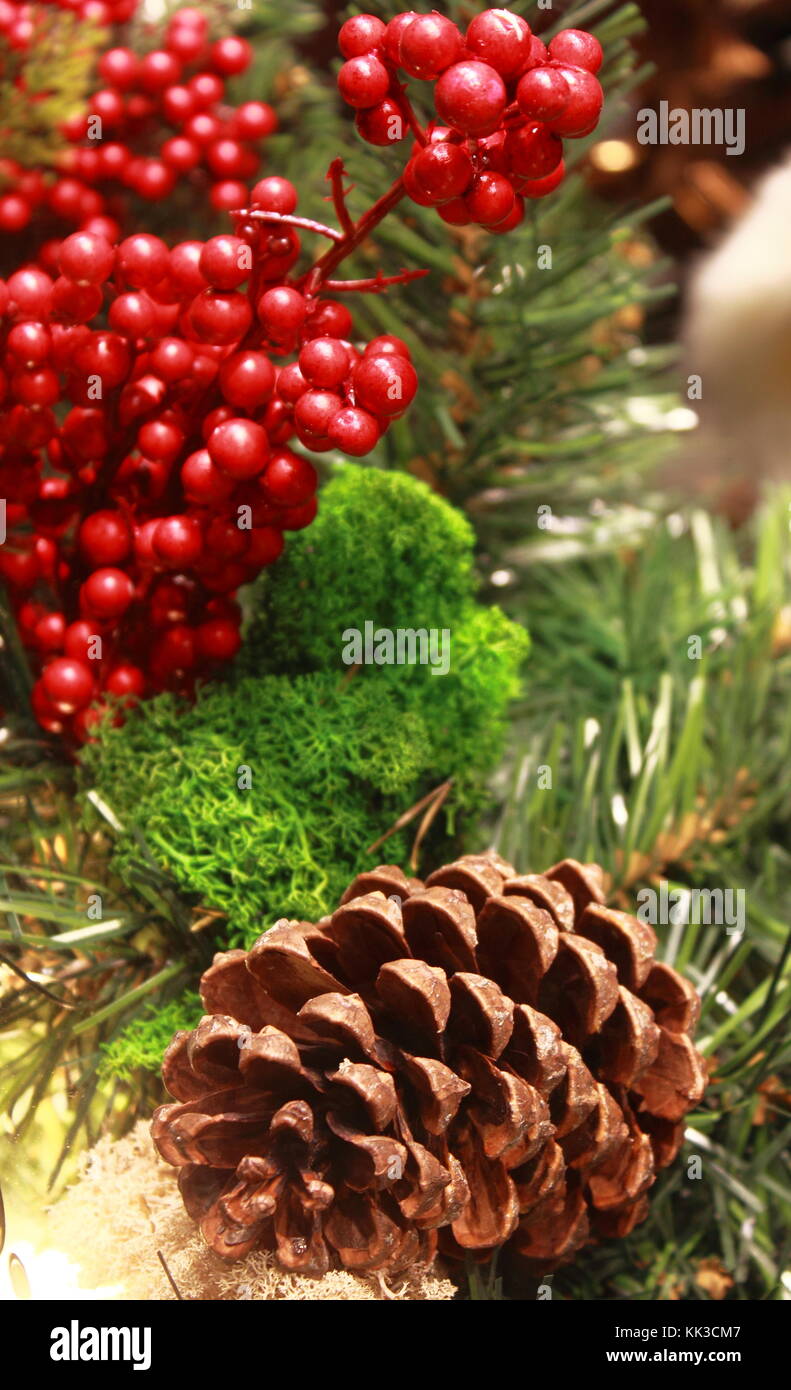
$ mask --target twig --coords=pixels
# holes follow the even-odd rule
[[[328,249],[298,284],[305,295],[314,295],[336,267],[364,242],[373,229],[387,216],[406,194],[403,179],[400,175],[390,188],[353,226],[332,248]]]
[[[373,853],[388,839],[413,820],[415,816],[428,807],[430,809],[433,802],[438,798],[441,805],[454,781],[450,778],[428,793],[398,818],[395,823],[366,850],[367,853]],[[420,836],[420,829],[417,834]]]
[[[336,213],[344,234],[352,234],[354,230],[354,223],[346,204],[347,192],[344,188],[345,167],[340,156],[333,160],[326,176],[332,187],[332,198]]]
[[[184,1297],[180,1291],[172,1274],[162,1251],[158,1249],[156,1254],[171,1287],[178,1301],[185,1301]]]
[[[381,293],[393,285],[407,283],[424,277],[430,272],[426,269],[406,270],[394,275],[385,277],[379,271],[375,277],[356,280],[323,280],[323,289],[335,292],[356,292]]]
[[[251,220],[299,228],[315,232],[337,243],[344,242],[344,233],[312,219],[306,218],[293,214],[285,214],[259,209],[237,209],[230,214],[234,217],[243,220]]]

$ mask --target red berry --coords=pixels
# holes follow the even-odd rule
[[[515,194],[511,211],[504,219],[496,224],[484,224],[489,232],[499,235],[505,234],[515,229],[524,220],[525,210],[524,198]]]
[[[249,532],[242,529],[229,518],[216,517],[209,524],[205,533],[205,550],[226,560],[239,560],[246,552]]]
[[[284,450],[274,456],[267,468],[263,478],[263,488],[266,495],[277,505],[288,507],[303,505],[315,493],[318,483],[316,470],[308,460],[288,450]]]
[[[110,694],[125,697],[126,701],[131,702],[142,697],[145,690],[145,677],[143,671],[138,667],[129,663],[121,663],[111,669],[103,683],[104,690]]]
[[[462,38],[456,25],[449,18],[437,13],[417,16],[402,28],[398,52],[400,65],[412,76],[426,80],[434,80],[459,58],[463,47]]]
[[[120,617],[131,604],[134,594],[134,586],[130,577],[121,570],[111,567],[96,569],[88,578],[82,587],[81,594],[85,607],[89,613],[99,618],[112,619]]]
[[[522,112],[533,121],[551,121],[561,116],[569,104],[571,97],[571,89],[561,69],[546,65],[532,69],[523,75],[518,84],[516,93],[517,101]]]
[[[379,417],[386,417],[400,414],[411,402],[417,390],[417,376],[413,366],[407,359],[391,355],[363,356],[354,369],[352,380],[355,396],[355,403]]]
[[[377,443],[381,434],[381,425],[375,417],[364,409],[349,406],[338,411],[331,421],[328,432],[330,438],[339,449],[353,457],[361,457],[370,453]]]
[[[189,64],[199,58],[204,48],[204,34],[188,26],[172,22],[168,29],[166,40],[166,45],[168,52],[172,53],[185,64]],[[176,15],[173,20],[178,20]]]
[[[196,111],[196,103],[194,94],[185,86],[177,85],[168,88],[164,93],[161,100],[162,110],[166,119],[173,125],[181,125],[191,117]]]
[[[112,510],[100,510],[86,517],[79,530],[79,547],[82,554],[89,563],[96,566],[116,565],[126,559],[130,553],[132,544],[132,535],[128,524],[120,513]]]
[[[236,75],[246,70],[252,60],[253,54],[251,46],[247,40],[239,37],[226,37],[213,43],[210,50],[210,61],[214,71],[225,76]]]
[[[215,506],[227,501],[233,491],[234,482],[227,474],[220,471],[213,462],[207,449],[201,449],[189,455],[182,466],[180,476],[185,496],[189,501],[202,506]]]
[[[27,321],[14,325],[9,331],[6,345],[9,353],[20,363],[27,366],[41,365],[49,359],[52,343],[50,331],[45,324],[32,321]]]
[[[156,521],[152,534],[152,546],[154,553],[158,559],[172,569],[185,569],[194,564],[201,556],[203,549],[203,541],[200,527],[196,519],[183,515],[173,515]]]
[[[327,300],[318,300],[309,310],[309,316],[303,328],[302,337],[303,341],[317,337],[326,336],[347,339],[353,334],[353,319],[347,306],[339,301]]]
[[[171,249],[169,260],[169,272],[183,296],[196,294],[206,287],[206,282],[200,270],[199,265],[203,243],[196,241],[180,242]]]
[[[493,67],[486,63],[466,60],[455,64],[443,73],[435,87],[435,104],[439,115],[447,124],[469,136],[478,136],[492,134],[500,124],[506,107],[507,95],[503,79]]]
[[[74,324],[85,324],[95,317],[102,305],[103,299],[101,288],[93,285],[78,285],[62,276],[56,280],[52,290],[51,309],[53,321]]]
[[[47,321],[52,298],[53,282],[50,277],[37,267],[28,266],[11,274],[6,285],[9,300],[8,312],[13,319],[30,319]]]
[[[216,661],[228,661],[234,657],[241,646],[241,640],[237,626],[227,619],[213,618],[201,624],[196,631],[196,639],[199,653],[205,660]]]
[[[299,369],[305,379],[313,386],[323,388],[334,388],[340,386],[348,374],[350,366],[348,350],[339,339],[328,337],[319,337],[311,340],[302,347],[299,356]]]
[[[341,27],[338,38],[338,43],[341,54],[348,59],[366,54],[381,46],[385,37],[387,26],[380,18],[369,14],[361,14],[348,19]]]
[[[559,32],[549,43],[549,55],[551,60],[586,70],[592,74],[596,74],[602,65],[603,51],[600,42],[590,33],[575,29],[569,29]]]
[[[111,305],[108,314],[109,323],[113,328],[134,338],[145,337],[153,328],[155,321],[155,313],[153,304],[146,294],[133,291],[119,295]]]
[[[591,73],[581,68],[563,66],[560,70],[570,88],[570,100],[562,115],[552,122],[551,128],[557,135],[572,138],[580,138],[590,133],[596,127],[603,105],[603,91],[597,78]]]
[[[359,111],[355,119],[355,125],[360,136],[370,144],[385,147],[402,141],[408,132],[408,128],[400,107],[394,99],[388,96],[374,106]]]
[[[536,179],[543,178],[552,173],[561,160],[563,151],[562,141],[544,126],[536,124],[527,124],[519,128],[508,132],[505,144],[505,151],[512,172],[524,179]]]
[[[435,143],[423,149],[412,161],[413,176],[420,189],[434,202],[439,203],[462,196],[468,189],[473,177],[473,167],[469,153],[462,146],[446,143]]]
[[[398,64],[400,60],[400,44],[403,33],[413,20],[419,17],[415,11],[408,11],[395,16],[387,25],[384,40],[384,46],[387,55],[393,63]]]
[[[252,529],[249,534],[249,541],[245,558],[246,564],[260,569],[274,562],[282,552],[284,545],[282,530],[272,526],[260,526]]]
[[[248,410],[253,410],[271,399],[275,386],[275,371],[268,357],[261,351],[245,350],[235,354],[223,362],[219,375],[220,387],[225,398],[230,404]]]
[[[244,206],[248,197],[247,187],[243,182],[236,180],[224,180],[212,185],[209,200],[213,208],[219,212],[231,212]]]
[[[286,343],[294,339],[305,321],[307,313],[307,302],[300,292],[288,286],[280,286],[266,291],[259,301],[257,308],[258,318],[271,341],[278,343]]]
[[[269,440],[263,427],[254,421],[239,417],[219,424],[208,437],[207,449],[215,465],[234,479],[243,480],[256,476],[263,471],[270,454]]]
[[[191,346],[181,338],[173,337],[165,337],[156,345],[151,354],[150,363],[153,370],[159,378],[168,384],[184,379],[192,370],[195,355]]]
[[[192,95],[198,110],[202,112],[207,112],[223,99],[224,91],[224,83],[223,78],[215,73],[201,72],[189,79],[188,89]],[[220,121],[213,117],[218,133],[220,128]]]
[[[315,518],[318,510],[318,501],[315,495],[301,505],[285,508],[280,512],[279,523],[284,530],[294,531],[303,529],[309,526]]]
[[[29,407],[47,407],[55,404],[60,399],[60,383],[57,373],[47,366],[25,369],[14,372],[11,378],[11,390],[17,401]]]
[[[260,140],[268,137],[278,129],[278,119],[274,110],[267,102],[249,101],[241,104],[235,111],[232,122],[234,133],[244,140]]]
[[[134,86],[138,68],[138,60],[135,54],[128,48],[119,47],[108,50],[101,56],[98,66],[99,74],[105,82],[121,91],[127,91]]]
[[[137,442],[138,447],[145,458],[170,464],[177,458],[184,444],[184,433],[172,420],[155,419],[145,422],[138,431]]]
[[[47,653],[60,652],[63,648],[66,624],[63,612],[52,612],[44,615],[36,624],[34,630],[35,640],[40,650]]]
[[[201,159],[201,150],[197,143],[183,136],[177,136],[165,141],[161,149],[161,155],[164,162],[172,169],[180,173],[188,172],[199,164]]]
[[[115,250],[105,238],[81,231],[66,238],[60,245],[58,260],[60,272],[69,279],[78,283],[101,284],[106,281],[112,272],[115,261]]]
[[[401,357],[411,362],[411,353],[409,347],[401,338],[391,334],[377,336],[368,343],[365,349],[364,356],[378,356],[387,355]]]
[[[61,714],[72,714],[89,703],[94,690],[93,678],[87,666],[80,662],[66,657],[60,657],[52,661],[46,668],[43,675],[43,685],[45,693],[55,710]]]
[[[512,79],[525,69],[530,53],[531,30],[527,23],[519,16],[504,9],[490,9],[476,15],[469,24],[466,35],[466,48],[479,59],[492,66],[507,80]]]
[[[145,55],[140,62],[137,77],[137,82],[143,91],[152,94],[157,94],[179,82],[181,74],[181,63],[174,54],[165,50],[154,50]]]
[[[251,204],[264,210],[283,214],[291,214],[296,210],[298,199],[297,190],[289,180],[276,176],[269,176],[256,183],[252,190],[251,197]]]
[[[248,278],[252,264],[251,250],[247,242],[236,236],[224,234],[210,238],[204,245],[200,256],[199,267],[206,280],[215,288],[223,290],[234,290]]]
[[[33,210],[29,202],[20,195],[13,193],[6,193],[0,197],[0,231],[11,233],[20,231],[26,227],[31,219]]]
[[[464,201],[473,220],[485,226],[497,225],[510,216],[513,211],[514,201],[513,187],[506,176],[496,173],[483,173],[475,177],[472,186]]]
[[[530,200],[543,198],[556,190],[564,180],[566,171],[564,162],[562,158],[556,169],[550,174],[541,179],[533,180],[526,180],[518,185],[517,192]]]
[[[277,378],[277,394],[282,401],[294,404],[309,388],[309,383],[303,375],[298,363],[291,363],[281,369]]]
[[[220,345],[229,345],[237,342],[246,332],[252,321],[252,312],[248,299],[238,291],[230,292],[203,290],[192,302],[190,309],[190,320],[197,335],[205,342]]]
[[[169,268],[169,253],[165,243],[160,238],[144,233],[137,233],[120,242],[117,253],[117,268],[128,285],[136,289],[146,288],[154,285],[163,279]]]
[[[294,419],[299,431],[309,439],[315,438],[322,440],[328,437],[329,426],[336,413],[342,408],[343,402],[338,395],[330,391],[314,389],[309,389],[297,401],[294,408]]]
[[[101,653],[101,637],[95,630],[96,624],[83,619],[70,624],[66,629],[64,636],[64,651],[65,655],[75,660],[85,663],[92,660],[98,660]]]
[[[365,54],[349,60],[343,64],[338,75],[338,88],[345,101],[354,108],[363,109],[370,108],[380,103],[387,94],[390,84],[390,76],[386,67],[375,54]]]
[[[156,680],[168,679],[177,673],[190,670],[195,665],[196,655],[195,634],[192,628],[184,624],[177,624],[166,631],[155,641],[151,658],[151,673]]]

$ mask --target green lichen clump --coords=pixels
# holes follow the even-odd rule
[[[196,993],[190,991],[162,1006],[151,1005],[109,1043],[104,1046],[99,1070],[102,1076],[111,1076],[123,1082],[133,1082],[138,1071],[159,1073],[164,1052],[176,1032],[195,1029],[203,1012],[201,1001]]]
[[[454,786],[432,833],[441,849],[485,803],[487,779],[502,752],[506,708],[519,689],[519,669],[528,646],[526,633],[497,610],[474,603],[473,536],[465,519],[423,484],[405,475],[349,468],[324,488],[318,521],[295,539],[264,583],[247,647],[229,681],[204,687],[193,706],[166,694],[143,704],[121,728],[101,727],[99,740],[83,752],[83,785],[96,788],[124,826],[115,855],[122,874],[131,875],[142,844],[196,901],[227,914],[227,943],[248,945],[281,915],[315,920],[330,908],[356,872],[383,859],[406,864],[419,818],[372,854],[369,849],[412,804],[450,777]],[[447,675],[434,675],[430,665],[344,666],[342,633],[370,622],[380,627],[448,629],[451,662]]]

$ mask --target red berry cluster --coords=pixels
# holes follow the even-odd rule
[[[364,139],[376,145],[388,145],[413,132],[419,137],[403,175],[408,197],[422,206],[436,206],[442,219],[452,225],[478,224],[495,233],[507,233],[522,222],[525,198],[542,198],[558,187],[564,178],[563,137],[580,138],[595,130],[604,100],[596,75],[604,56],[597,38],[586,32],[569,28],[555,36],[547,48],[521,17],[501,8],[476,14],[463,34],[450,19],[439,14],[401,13],[387,24],[372,15],[359,15],[345,22],[338,41],[345,60],[338,77],[338,87],[345,101],[357,110],[357,129]],[[434,102],[438,120],[424,133],[418,127],[399,78],[399,70],[414,78],[435,82]]]
[[[46,212],[73,226],[95,225],[102,234],[120,235],[118,194],[124,189],[150,202],[167,198],[182,179],[208,189],[209,203],[223,213],[246,203],[249,183],[260,163],[257,143],[277,130],[277,115],[267,102],[248,101],[235,108],[225,103],[225,80],[247,70],[253,55],[246,39],[230,36],[209,42],[207,17],[197,8],[177,9],[168,22],[163,45],[139,57],[128,47],[113,47],[102,54],[97,68],[102,86],[92,94],[86,111],[66,121],[61,131],[73,147],[62,154],[55,182],[48,182],[42,173],[5,160],[3,168],[5,191],[0,198],[0,231],[17,232],[28,226],[35,212]],[[46,243],[40,257],[45,268],[55,267],[58,241]]]
[[[0,0],[0,33],[13,50],[25,52],[35,44],[37,32],[37,21],[41,11],[41,0],[36,5],[21,3],[17,0]],[[48,0],[50,7],[73,13],[80,18],[102,26],[106,26],[125,23],[131,18],[137,7],[138,0]]]

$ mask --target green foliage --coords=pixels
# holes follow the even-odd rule
[[[607,1242],[553,1278],[553,1297],[580,1299],[706,1299],[704,1260],[723,1272],[732,1299],[783,1299],[781,1279],[791,1257],[791,1119],[789,1112],[791,985],[791,788],[782,773],[791,760],[791,646],[787,635],[791,585],[787,489],[770,500],[755,522],[755,536],[735,535],[701,511],[666,519],[628,512],[600,523],[597,548],[575,536],[572,556],[563,536],[543,540],[508,599],[517,614],[529,606],[533,642],[530,699],[515,714],[503,811],[493,837],[499,850],[521,867],[539,868],[565,854],[602,863],[611,875],[614,905],[633,911],[637,890],[666,878],[670,892],[692,888],[745,890],[745,935],[728,935],[723,925],[658,926],[659,956],[685,973],[702,995],[702,1012],[697,1041],[714,1075],[701,1107],[687,1119],[687,1148],[652,1190],[649,1218],[625,1241]],[[702,1177],[690,1179],[687,1164],[692,1155],[702,1159]]]
[[[3,133],[3,157],[17,161],[29,169],[52,168],[65,143],[59,127],[69,117],[81,111],[91,87],[96,59],[107,33],[93,21],[48,7],[38,6],[34,10],[35,36],[27,50],[13,49],[4,37],[0,37],[0,128]]]
[[[134,1083],[140,1071],[158,1075],[164,1052],[176,1032],[183,1030],[192,1030],[200,1020],[202,1010],[200,998],[192,992],[187,993],[165,1005],[151,1005],[122,1032],[103,1047],[99,1073],[104,1078],[115,1078],[120,1081]]]
[[[383,857],[369,848],[417,801],[446,779],[454,779],[443,817],[446,831],[456,833],[456,816],[478,812],[486,798],[486,781],[503,749],[506,708],[519,690],[518,670],[527,648],[527,634],[496,609],[480,609],[472,599],[472,531],[463,517],[414,478],[352,468],[329,484],[322,495],[321,522],[298,539],[294,552],[265,582],[263,613],[254,621],[254,636],[232,682],[203,688],[193,708],[169,695],[147,702],[119,729],[103,726],[99,742],[83,754],[83,785],[96,789],[124,828],[115,845],[115,863],[128,880],[140,858],[140,841],[183,890],[228,916],[228,941],[248,944],[281,915],[315,919],[327,911],[357,872]],[[367,666],[342,673],[341,631],[370,619],[378,625],[444,627],[450,636],[450,670],[437,676],[430,665]],[[410,839],[404,830],[387,841],[386,858],[405,863]]]

